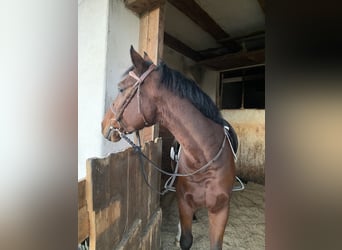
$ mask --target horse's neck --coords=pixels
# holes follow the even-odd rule
[[[223,140],[223,129],[218,124],[207,118],[187,100],[175,96],[171,96],[163,99],[162,103],[159,107],[159,121],[171,132],[182,147],[182,154],[186,154],[193,161],[204,164],[210,160],[215,155]]]

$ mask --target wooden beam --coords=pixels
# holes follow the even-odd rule
[[[139,15],[141,15],[146,12],[150,11],[160,6],[165,3],[165,0],[124,0],[125,6],[132,11]]]
[[[210,17],[207,12],[206,12],[193,0],[167,0],[175,7],[182,12],[197,24],[204,30],[210,34],[217,40],[218,40],[229,37],[229,35]]]
[[[223,39],[227,39],[231,36],[223,30],[215,21],[214,19],[210,17],[208,13],[204,10],[193,0],[168,0],[170,3],[187,16],[198,25],[205,31],[218,41]],[[220,43],[232,50],[230,51],[237,51],[241,49],[241,46],[237,43],[233,41],[228,41],[230,42],[226,42]]]
[[[160,7],[146,13],[140,17],[140,22],[139,45],[139,51],[142,56],[145,51],[156,65],[158,64],[158,60],[162,57],[164,40],[164,6]]]
[[[165,3],[157,8],[150,11],[144,13],[140,18],[139,48],[140,53],[142,56],[145,51],[154,63],[158,64],[160,58],[161,60],[163,52],[164,36],[164,19]],[[141,134],[142,143],[149,141],[152,141],[159,136],[159,125],[157,124],[153,126],[145,128],[141,130]]]
[[[180,41],[176,38],[165,32],[164,33],[164,44],[178,52],[186,56],[195,61],[199,61],[200,60],[204,58],[201,55],[201,54],[189,47],[187,45]]]
[[[232,54],[228,54],[200,61],[198,63],[202,65],[206,66],[215,70],[222,70],[252,65],[264,63],[265,61],[265,49],[260,49],[262,50],[258,50],[246,52],[241,52]]]
[[[246,35],[239,36],[227,38],[221,40],[218,42],[224,42],[240,40],[244,40],[249,38],[252,37],[263,35],[265,35],[265,31],[263,30],[259,31],[258,31],[250,33]]]

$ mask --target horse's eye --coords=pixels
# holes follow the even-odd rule
[[[124,90],[124,89],[119,87],[118,90],[121,94]]]

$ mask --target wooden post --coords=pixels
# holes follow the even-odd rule
[[[154,9],[146,11],[140,18],[140,25],[139,48],[140,55],[146,52],[155,64],[158,64],[160,59],[162,58],[163,47],[164,29],[164,8],[165,4],[164,1],[161,1],[159,6]],[[159,136],[159,126],[158,124],[151,127],[143,129],[141,132],[142,143],[148,141],[152,141]]]

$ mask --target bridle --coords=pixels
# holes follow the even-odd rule
[[[134,71],[129,71],[129,76],[133,77],[136,81],[136,82],[126,87],[126,89],[131,87],[131,89],[127,96],[127,97],[123,102],[118,110],[118,112],[115,112],[113,106],[113,102],[110,106],[110,108],[115,117],[114,121],[118,123],[121,129],[123,129],[127,134],[126,126],[122,120],[123,114],[126,108],[132,100],[136,93],[137,93],[138,103],[138,112],[142,117],[145,126],[148,126],[149,124],[141,110],[140,91],[141,93],[140,87],[146,78],[152,71],[156,69],[156,65],[152,64],[151,64],[147,70],[139,77],[138,77]],[[106,139],[110,136],[113,131],[114,127],[110,125],[107,135]]]

